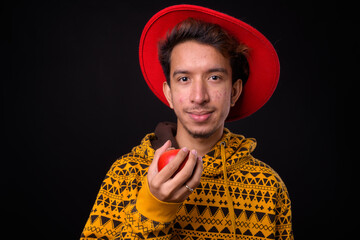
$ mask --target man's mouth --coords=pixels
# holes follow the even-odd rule
[[[211,116],[213,112],[214,111],[192,111],[188,112],[188,113],[191,119],[195,121],[196,122],[203,122],[208,120]]]

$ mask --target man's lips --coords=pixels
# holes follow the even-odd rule
[[[199,122],[203,122],[209,119],[211,115],[214,112],[212,111],[199,111],[201,112],[194,111],[190,111],[192,112],[188,112],[189,115],[194,121]]]

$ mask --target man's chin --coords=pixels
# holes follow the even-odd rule
[[[189,129],[185,127],[186,131],[194,138],[196,138],[205,139],[210,137],[215,133],[217,129],[199,129],[193,130],[195,129]]]

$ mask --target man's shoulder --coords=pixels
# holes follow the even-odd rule
[[[247,177],[251,177],[258,180],[261,178],[271,179],[270,183],[284,184],[278,173],[268,164],[256,158],[252,154],[257,146],[257,142],[255,138],[248,138],[242,135],[230,132],[231,131],[227,130],[230,137],[230,143],[231,147],[234,147],[238,149],[232,157],[233,158],[238,159],[234,161],[238,172],[243,175]]]
[[[151,146],[150,140],[153,134],[147,134],[142,140],[140,144],[132,148],[132,150],[128,153],[123,155],[116,160],[112,165],[109,172],[112,172],[119,175],[124,173],[127,174],[134,173],[139,171],[146,170],[151,163],[154,155],[154,150]]]
[[[252,156],[249,156],[244,160],[240,166],[239,171],[242,175],[251,179],[249,183],[254,183],[258,184],[260,183],[266,186],[270,186],[280,188],[278,187],[283,188],[284,187],[284,183],[279,175],[271,166],[264,162]]]
[[[112,175],[113,177],[118,176],[140,175],[145,175],[147,169],[151,163],[151,159],[141,156],[133,152],[131,152],[122,156],[115,161],[110,168],[109,172],[108,170],[108,175]]]

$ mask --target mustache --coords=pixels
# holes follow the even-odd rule
[[[185,112],[193,112],[202,113],[211,112],[215,111],[215,108],[211,107],[198,106],[194,106],[194,107],[185,108],[185,110],[184,108]]]

